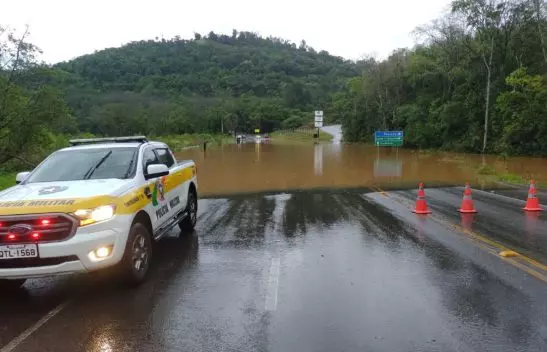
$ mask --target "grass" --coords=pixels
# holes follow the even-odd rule
[[[313,135],[318,131],[314,128],[298,128],[300,129],[290,130],[277,131],[270,134],[272,141],[284,141],[291,142],[289,141],[302,142],[309,142],[314,141]],[[320,130],[319,135],[319,141],[331,141],[333,138],[333,136]]]
[[[176,152],[184,149],[188,147],[200,145],[206,141],[208,144],[208,146],[226,144],[230,143],[234,143],[234,138],[228,135],[212,134],[183,134],[181,135],[175,135],[152,137],[149,139],[153,140],[157,140],[168,144],[171,149]]]
[[[521,176],[522,175],[507,173],[508,172],[503,173],[499,173],[496,169],[489,165],[482,165],[476,169],[477,174],[486,177],[491,180],[495,180],[506,183],[520,185],[524,185],[528,184],[528,180]]]
[[[524,185],[528,184],[528,180],[524,179],[522,176],[514,174],[506,173],[498,176],[499,181],[507,183],[522,185]]]
[[[15,181],[16,173],[10,172],[8,173],[4,173],[0,174],[0,190],[2,190],[15,185]]]
[[[496,175],[496,173],[497,173],[495,169],[489,165],[482,165],[477,169],[477,173],[480,175]]]

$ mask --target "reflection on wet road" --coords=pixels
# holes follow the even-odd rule
[[[155,255],[158,260],[149,281],[138,289],[128,290],[120,287],[103,275],[32,281],[21,296],[1,299],[0,345],[5,345],[60,303],[69,301],[67,306],[19,344],[14,351],[384,351],[544,351],[547,341],[547,316],[546,283],[484,249],[450,224],[460,225],[460,218],[449,214],[461,189],[426,189],[434,215],[419,218],[408,210],[414,194],[398,191],[382,194],[363,190],[309,191],[272,194],[253,194],[200,200],[199,224],[195,234],[182,240],[169,238],[157,245]],[[543,256],[545,234],[540,223],[534,233],[534,242],[526,239],[524,223],[515,223],[498,239],[517,244],[534,256]],[[481,212],[473,223],[483,235],[495,236],[510,220],[496,221],[492,217],[496,211],[523,217],[500,203],[499,209]],[[481,211],[492,200],[476,192],[477,204]],[[519,229],[523,235],[519,238],[511,229]]]

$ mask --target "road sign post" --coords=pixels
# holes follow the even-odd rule
[[[378,147],[383,146],[396,147],[400,147],[403,145],[404,133],[403,131],[376,131],[374,136],[375,140],[375,145]]]
[[[317,129],[317,133],[315,135],[314,133],[314,138],[319,138],[319,131],[322,126],[323,128],[323,111],[317,110],[315,113],[314,125]]]

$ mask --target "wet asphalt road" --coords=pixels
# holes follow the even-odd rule
[[[510,248],[533,258],[547,265],[547,221],[541,212],[527,212],[523,211],[527,194],[527,189],[506,189],[485,191],[474,190],[472,197],[477,213],[463,215],[456,211],[461,206],[463,187],[427,189],[427,197],[430,201],[431,208],[436,214],[444,216],[452,222],[470,230],[479,232],[489,239],[505,245]],[[417,191],[401,191],[395,193],[414,200]],[[542,195],[540,191],[539,195],[540,199]]]
[[[497,255],[496,249],[472,238],[472,234],[503,244],[543,263],[547,257],[547,231],[542,216],[528,220],[517,201],[477,191],[473,193],[478,214],[465,222],[455,210],[461,199],[462,188],[426,189],[433,215],[417,216],[408,211],[415,196],[415,191],[373,192],[369,190],[296,192],[291,194],[261,194],[200,200],[200,218],[195,234],[184,239],[168,238],[159,243],[155,250],[156,261],[150,280],[137,289],[126,289],[113,282],[109,273],[30,281],[17,296],[3,296],[0,301],[0,345],[15,351],[400,351],[544,351],[547,344],[547,275],[538,265],[503,259]]]
[[[331,142],[335,144],[337,143],[341,143],[343,137],[342,130],[342,125],[331,125],[329,126],[320,127],[322,131],[332,135],[333,137]]]

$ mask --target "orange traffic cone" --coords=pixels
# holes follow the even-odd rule
[[[422,182],[420,182],[417,196],[416,201],[415,209],[411,211],[417,214],[428,214],[432,212],[429,210],[428,209],[427,202],[425,198],[425,192],[423,188],[424,186]]]
[[[464,190],[463,197],[460,209],[459,210],[460,213],[477,213],[477,211],[474,207],[474,206],[471,194],[471,189],[469,183],[466,183],[465,189]]]
[[[539,200],[536,195],[535,181],[531,179],[526,205],[523,209],[527,211],[540,211],[544,210],[540,207],[539,203]]]
[[[466,230],[472,230],[475,214],[476,213],[461,213],[460,216],[461,222],[461,226]]]

